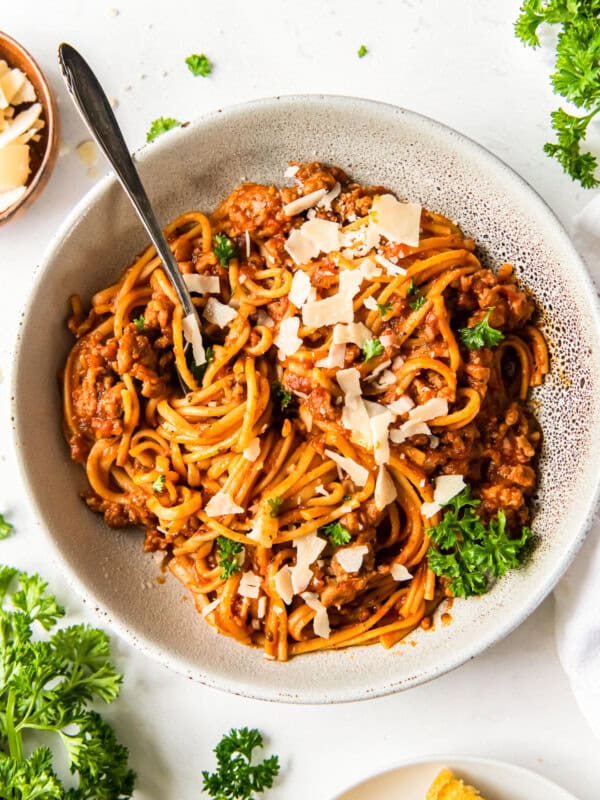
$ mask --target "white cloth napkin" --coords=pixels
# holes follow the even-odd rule
[[[575,561],[555,590],[556,612],[556,642],[560,660],[566,672],[576,699],[592,730],[600,737],[600,518],[596,517],[592,529]],[[573,240],[594,278],[596,286],[600,288],[600,191],[574,220]]]

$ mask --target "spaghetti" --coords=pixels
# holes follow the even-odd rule
[[[529,520],[527,500],[536,486],[533,462],[542,434],[525,404],[529,388],[540,383],[549,366],[544,338],[531,321],[535,306],[505,263],[495,274],[478,263],[474,243],[444,216],[398,200],[383,188],[355,185],[341,170],[316,163],[290,166],[295,185],[282,188],[247,183],[237,187],[210,217],[197,212],[184,213],[165,230],[202,320],[206,362],[195,364],[178,301],[153,248],[148,248],[115,283],[94,295],[88,312],[74,295],[69,327],[77,340],[66,362],[63,379],[64,425],[73,458],[85,466],[90,488],[84,499],[113,526],[142,525],[146,530],[145,550],[162,552],[172,573],[190,590],[199,611],[213,627],[245,644],[261,646],[267,658],[282,660],[305,652],[379,642],[389,648],[417,626],[430,627],[432,611],[450,590],[427,566],[428,528],[439,520],[445,477],[455,487],[468,483],[481,502],[478,513],[488,518],[503,508],[510,532]],[[500,344],[469,349],[458,333],[485,319],[503,336]],[[176,368],[192,390],[182,397],[176,378]]]

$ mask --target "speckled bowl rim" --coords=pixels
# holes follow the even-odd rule
[[[475,646],[465,646],[447,655],[427,672],[351,691],[342,686],[337,690],[325,693],[317,688],[299,695],[292,690],[282,690],[275,685],[268,691],[206,671],[199,666],[163,650],[160,645],[143,637],[120,619],[117,610],[107,611],[64,556],[58,543],[42,522],[38,524],[68,582],[98,617],[122,638],[140,651],[182,675],[194,679],[207,686],[254,699],[286,703],[315,704],[350,702],[384,696],[425,683],[458,667],[480,654],[509,634],[525,620],[550,593],[573,560],[589,529],[600,500],[600,467],[593,492],[589,492],[587,505],[581,516],[578,531],[548,574],[544,583],[525,605],[517,609],[508,617],[498,618],[495,628],[480,637]],[[258,99],[232,105],[203,115],[182,125],[199,128],[217,119],[234,119],[254,112],[274,109],[281,103],[301,104],[318,103],[350,108],[359,104],[374,113],[397,114],[425,125],[443,137],[454,137],[455,141],[476,149],[484,159],[503,169],[513,183],[530,196],[560,238],[590,295],[594,322],[600,333],[600,306],[592,280],[560,221],[540,195],[505,162],[479,143],[450,127],[419,113],[391,104],[353,96],[319,94],[291,94]],[[107,174],[73,208],[49,244],[42,262],[36,270],[36,276],[44,272],[68,235],[71,228],[117,181],[115,175]],[[28,474],[28,469],[18,441],[20,425],[18,401],[19,366],[22,346],[20,333],[15,348],[15,364],[12,377],[12,408],[15,421],[13,432],[18,461],[23,479],[30,492],[31,502],[42,520],[43,512]],[[176,147],[183,130],[175,129],[162,139],[141,147],[135,154],[135,160],[141,163],[150,158],[159,159],[162,151]],[[33,310],[31,303],[27,301],[22,320],[22,327]]]

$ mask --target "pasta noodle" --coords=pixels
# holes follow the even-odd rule
[[[94,294],[89,312],[75,295],[68,325],[77,340],[66,361],[63,379],[64,425],[73,458],[85,466],[90,488],[85,501],[112,526],[141,525],[146,529],[145,550],[162,552],[171,571],[188,589],[209,625],[242,643],[262,647],[267,658],[280,660],[318,650],[376,643],[389,648],[417,626],[430,627],[432,611],[449,592],[427,566],[428,527],[438,521],[436,479],[461,475],[481,501],[480,514],[489,517],[502,507],[512,532],[529,519],[527,499],[535,487],[534,457],[542,435],[524,401],[549,368],[544,337],[531,321],[535,305],[505,264],[494,274],[477,261],[474,242],[442,215],[397,200],[383,188],[355,185],[341,170],[317,164],[291,165],[295,185],[281,188],[242,183],[210,217],[196,211],[181,215],[165,231],[202,320],[208,363],[193,364],[181,309],[153,247],[142,253],[114,284]],[[506,335],[496,347],[466,348],[457,331],[484,319]],[[191,390],[183,397],[176,378],[176,368]]]

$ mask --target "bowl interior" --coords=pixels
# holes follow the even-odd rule
[[[7,61],[9,67],[17,68],[24,72],[34,86],[39,101],[42,105],[45,127],[41,130],[39,143],[31,141],[31,175],[24,194],[17,203],[0,213],[0,224],[13,218],[31,204],[39,195],[48,181],[57,157],[59,144],[59,127],[57,106],[54,97],[47,81],[36,61],[20,44],[6,34],[0,31],[0,59]]]
[[[82,468],[70,461],[61,428],[60,398],[56,378],[72,341],[65,328],[68,295],[77,291],[85,299],[115,278],[145,244],[144,232],[114,179],[105,179],[75,210],[51,244],[28,307],[20,337],[15,375],[15,433],[24,471],[45,532],[49,533],[68,575],[84,596],[122,635],[168,665],[213,686],[256,697],[295,702],[328,702],[377,696],[422,682],[464,662],[514,628],[548,593],[576,551],[593,512],[600,465],[600,370],[596,369],[600,342],[599,317],[588,275],[559,224],[538,196],[504,164],[461,135],[414,113],[364,100],[314,96],[265,100],[212,114],[145,147],[136,160],[163,224],[186,208],[209,210],[243,179],[281,183],[288,159],[321,160],[340,166],[361,182],[379,184],[454,219],[479,243],[480,255],[494,267],[508,260],[538,300],[552,355],[552,372],[533,398],[545,436],[534,530],[541,541],[529,566],[505,578],[484,598],[454,603],[451,625],[408,636],[410,642],[385,651],[378,646],[310,655],[282,664],[265,661],[259,651],[247,649],[215,633],[196,613],[183,588],[172,578],[157,585],[157,565],[141,551],[142,534],[135,530],[112,532],[77,496],[86,485]]]

